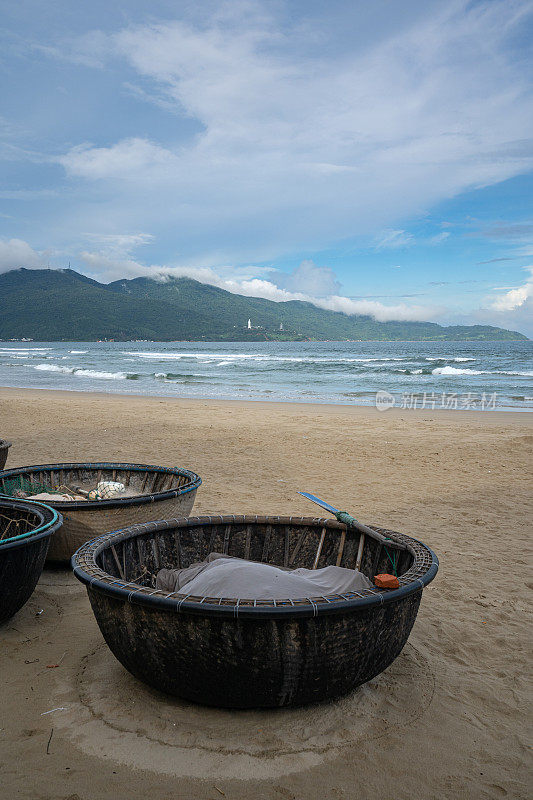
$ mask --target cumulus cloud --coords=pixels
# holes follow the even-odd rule
[[[298,301],[308,302],[320,308],[344,313],[348,315],[368,315],[379,321],[403,320],[418,321],[425,321],[439,318],[446,310],[435,305],[410,305],[403,303],[387,305],[377,301],[363,299],[359,300],[339,295],[322,296],[317,297],[305,291],[291,291],[281,288],[272,281],[258,278],[247,280],[219,279],[213,280],[210,275],[207,279],[203,276],[194,275],[184,267],[177,270],[164,270],[169,274],[186,274],[203,282],[211,283],[236,294],[255,297],[260,297],[277,302]]]
[[[319,267],[309,260],[303,261],[290,275],[268,268],[241,267],[237,268],[226,267],[218,270],[207,267],[161,265],[146,265],[132,258],[132,252],[137,243],[144,244],[145,234],[99,237],[100,241],[110,239],[107,249],[80,252],[80,259],[93,276],[105,281],[144,276],[163,282],[178,277],[189,277],[239,295],[264,298],[275,302],[300,301],[312,303],[318,307],[351,315],[369,315],[380,321],[397,320],[430,320],[441,316],[443,309],[434,305],[409,305],[405,303],[387,305],[375,300],[354,299],[338,294],[341,286],[332,270],[327,267]],[[267,272],[268,278],[256,276]]]
[[[533,266],[524,267],[527,276],[524,282],[517,286],[507,286],[493,287],[496,294],[486,298],[482,306],[469,312],[461,314],[457,313],[448,315],[447,320],[453,324],[488,324],[519,331],[533,339]]]
[[[379,321],[439,321],[448,316],[449,321],[473,323],[478,322],[525,329],[533,322],[533,267],[527,267],[530,276],[522,286],[501,288],[502,294],[492,299],[486,308],[476,311],[467,319],[449,319],[449,309],[434,303],[423,304],[402,302],[387,304],[374,299],[346,297],[339,293],[341,286],[331,268],[317,265],[306,259],[290,274],[265,267],[223,267],[216,269],[204,266],[185,266],[146,264],[134,257],[136,248],[150,243],[152,236],[146,233],[122,234],[87,234],[88,238],[99,244],[99,250],[83,250],[77,255],[85,271],[102,282],[145,276],[163,282],[175,277],[188,277],[233,293],[253,297],[260,297],[277,302],[298,301],[308,302],[320,308],[352,315],[368,315]],[[18,268],[43,268],[45,253],[38,254],[25,240],[14,239],[0,242],[0,272]]]
[[[533,265],[525,268],[529,273],[529,277],[522,286],[510,288],[502,294],[498,296],[491,302],[490,307],[499,312],[505,312],[514,311],[526,305],[533,297]]]
[[[333,296],[325,299],[319,299],[312,301],[320,307],[335,311],[339,311],[351,315],[368,315],[381,322],[390,321],[431,321],[441,317],[447,311],[444,307],[436,305],[425,305],[400,303],[391,305],[386,305],[378,301],[368,300],[356,300],[340,296]]]
[[[172,240],[184,259],[217,263],[267,260],[291,249],[322,247],[346,237],[389,230],[379,247],[397,247],[411,243],[400,221],[467,189],[495,183],[525,171],[533,164],[532,152],[524,145],[523,131],[531,128],[531,100],[529,83],[510,42],[531,5],[525,0],[510,0],[471,4],[461,1],[416,8],[397,26],[343,51],[312,21],[287,27],[287,18],[273,16],[280,8],[266,3],[241,6],[233,13],[226,6],[196,22],[172,21],[132,26],[99,41],[98,53],[127,63],[135,72],[143,93],[173,106],[178,114],[196,123],[195,133],[163,144],[141,136],[121,139],[109,145],[79,144],[58,158],[72,180],[91,181],[98,200],[77,207],[75,221],[83,215],[96,228],[106,219],[149,229]]]
[[[359,300],[339,295],[334,295],[318,297],[303,291],[289,291],[280,287],[271,281],[259,279],[236,281],[229,279],[216,284],[231,292],[247,296],[260,297],[278,302],[284,302],[294,300],[308,302],[320,308],[344,313],[348,315],[368,315],[379,321],[403,320],[418,321],[425,321],[439,318],[446,310],[436,305],[410,305],[403,303],[387,305],[377,301],[363,299]]]
[[[90,233],[84,235],[92,244],[97,246],[97,250],[83,249],[79,254],[80,259],[92,276],[99,280],[110,281],[126,277],[130,278],[149,274],[158,268],[148,267],[134,258],[132,254],[136,248],[150,243],[154,237],[150,234],[141,232],[137,233],[112,234]]]
[[[108,281],[117,280],[121,278],[133,278],[141,275],[150,273],[153,269],[144,266],[133,259],[124,257],[108,255],[100,251],[94,252],[82,250],[79,255],[80,259],[92,276],[99,280]]]
[[[25,241],[19,239],[13,238],[9,240],[0,240],[0,272],[5,272],[23,267],[30,269],[35,268],[37,269],[45,267],[43,255],[38,253]]]
[[[200,282],[228,289],[231,282],[226,281],[212,269],[207,267],[151,265],[146,265],[132,258],[106,255],[100,251],[96,252],[82,251],[79,257],[86,268],[95,278],[105,283],[126,278],[147,277],[160,282],[165,282],[174,277],[189,277]],[[238,286],[238,281],[231,285]]]

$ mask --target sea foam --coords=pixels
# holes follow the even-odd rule
[[[439,367],[432,370],[432,375],[442,375],[447,376],[454,375],[467,375],[472,376],[485,375],[489,375],[494,377],[505,376],[530,377],[533,376],[533,371],[485,370],[480,370],[464,369],[447,366],[445,367]]]
[[[486,374],[491,374],[490,372],[484,371],[475,370],[458,368],[450,366],[443,367],[438,367],[432,370],[432,375],[441,375],[445,376],[456,375],[473,375],[471,376]]]
[[[134,375],[122,372],[112,372],[102,371],[80,368],[75,368],[51,364],[38,364],[32,368],[39,371],[51,372],[75,375],[77,377],[84,377],[97,379],[118,380],[123,380]]]

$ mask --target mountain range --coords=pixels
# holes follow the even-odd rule
[[[195,340],[218,341],[279,340],[521,340],[528,338],[520,333],[491,326],[442,326],[436,323],[397,321],[379,322],[367,315],[351,315],[319,308],[311,303],[299,301],[276,302],[261,298],[243,296],[185,277],[158,279],[144,277],[118,280],[108,284],[101,283],[70,269],[15,269],[0,275],[0,340],[28,338],[41,341],[146,340]],[[253,328],[247,329],[248,318]]]

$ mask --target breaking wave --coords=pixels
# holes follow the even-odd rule
[[[136,379],[139,377],[138,373],[112,372],[103,371],[80,368],[72,368],[64,366],[49,364],[34,365],[33,369],[46,372],[51,372],[75,375],[77,377],[82,377],[109,380],[115,380]]]
[[[529,377],[533,376],[533,371],[488,370],[480,370],[462,369],[449,366],[444,367],[439,367],[432,370],[432,375],[468,375],[472,376],[485,375],[489,375],[494,377],[503,376],[514,376]]]
[[[443,343],[384,342],[380,343],[353,342],[199,343],[92,343],[0,342],[0,385],[58,388],[82,391],[102,391],[176,397],[198,397],[259,399],[264,398],[293,401],[373,403],[376,391],[385,390],[399,398],[403,392],[475,393],[497,392],[499,407],[533,409],[533,352],[531,343]],[[138,344],[144,349],[125,350]]]
[[[457,368],[449,366],[443,367],[438,367],[432,370],[432,375],[473,375],[471,376],[486,374],[490,374],[489,372],[485,371],[466,369]]]

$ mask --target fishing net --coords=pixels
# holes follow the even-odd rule
[[[23,498],[44,492],[52,494],[64,494],[65,487],[54,486],[49,484],[27,479],[20,476],[12,480],[4,480],[0,485],[0,494],[11,497],[19,498]]]
[[[88,492],[78,487],[69,486],[64,484],[50,484],[27,478],[20,475],[11,480],[0,480],[0,495],[17,498],[26,498],[52,502],[52,496],[56,494],[59,501],[70,500],[101,500],[122,497],[134,496],[137,492],[128,492],[122,483],[111,481],[101,481]]]

